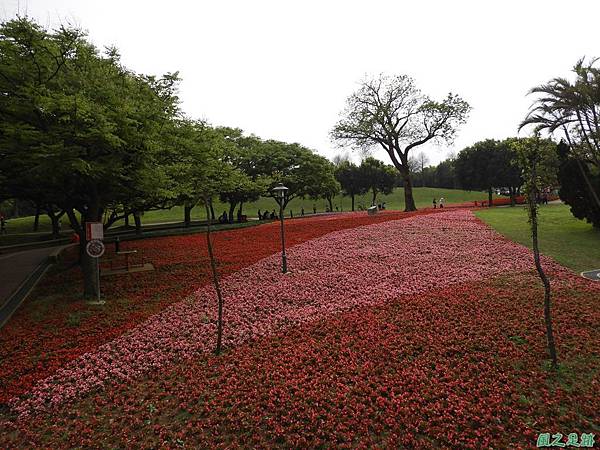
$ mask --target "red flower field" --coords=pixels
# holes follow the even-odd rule
[[[46,277],[27,302],[0,331],[0,406],[12,397],[26,393],[36,381],[47,377],[70,361],[123,334],[153,314],[186,297],[196,288],[210,281],[205,235],[201,233],[196,235],[160,238],[122,243],[122,249],[137,249],[144,253],[146,259],[154,264],[156,271],[119,276],[102,280],[102,292],[108,303],[101,308],[92,308],[79,300],[81,289],[81,275],[79,269],[64,267]],[[255,227],[219,232],[213,235],[221,275],[232,273],[280,250],[279,223],[269,223]],[[286,238],[289,246],[338,230],[407,217],[411,214],[390,211],[374,216],[351,214],[313,217],[288,221],[286,225]],[[107,258],[112,256],[112,246],[107,249]],[[426,209],[416,214],[428,213]]]
[[[66,330],[90,335],[87,355],[80,348],[57,362],[55,370],[31,369],[36,376],[21,384],[2,360],[2,369],[14,377],[5,394],[10,400],[0,435],[1,447],[255,447],[333,447],[480,448],[534,447],[537,434],[598,432],[600,372],[599,286],[576,276],[549,259],[543,259],[554,288],[554,314],[561,368],[557,373],[547,369],[541,291],[528,250],[501,237],[463,210],[416,216],[395,214],[373,217],[353,215],[289,222],[291,275],[278,273],[279,255],[258,255],[259,249],[276,251],[276,224],[218,234],[217,251],[224,277],[226,307],[225,354],[214,357],[214,294],[210,285],[203,286],[185,301],[183,274],[175,270],[173,281],[183,284],[170,300],[158,299],[154,310],[144,305],[160,290],[148,280],[146,290],[121,292],[139,295],[130,309],[123,307],[127,324],[103,340],[87,320]],[[190,248],[201,249],[201,236],[165,239],[162,256],[155,254],[157,266],[168,267],[174,260],[199,263],[202,257],[191,256]],[[151,254],[163,239],[134,244]],[[71,271],[53,276],[67,286],[73,282]],[[119,324],[117,312],[102,312],[109,318]],[[26,323],[26,308],[17,319]],[[69,309],[50,311],[58,317]],[[171,263],[163,254],[171,252]]]

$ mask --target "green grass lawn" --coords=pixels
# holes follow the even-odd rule
[[[591,225],[572,216],[567,205],[560,204],[540,206],[539,229],[539,237],[540,249],[542,253],[552,257],[563,265],[572,269],[577,272],[600,268],[600,230],[594,229]],[[500,233],[517,242],[531,247],[531,238],[527,215],[523,206],[492,208],[474,212],[478,217],[489,224]]]
[[[417,208],[430,207],[434,198],[444,197],[447,204],[487,199],[487,193],[449,189],[427,188],[414,188],[414,196]],[[18,234],[27,234],[33,231],[33,216],[8,219],[7,226],[8,237],[0,236],[0,245],[7,245],[23,241],[32,241],[36,239],[31,235],[19,237],[13,235]],[[143,213],[142,224],[183,221],[183,207],[178,206],[167,210],[150,211]],[[294,199],[289,204],[285,215],[289,215],[290,209],[295,215],[300,215],[301,208],[305,208],[305,214],[312,213],[313,205],[317,208],[317,212],[324,212],[326,205],[325,200]],[[257,217],[258,210],[264,211],[278,209],[277,203],[271,198],[262,197],[257,201],[243,205],[243,212],[249,217]],[[391,195],[378,195],[377,202],[386,202],[386,208],[393,210],[404,210],[404,192],[402,188],[397,188]],[[342,211],[349,211],[351,207],[351,201],[349,197],[338,196],[334,200],[334,210],[336,205]],[[361,205],[368,207],[371,201],[371,193],[355,197],[355,204],[356,210]],[[40,216],[39,232],[50,233],[51,227],[48,216]],[[205,220],[206,216],[203,208],[200,204],[192,210],[192,220]],[[215,214],[219,215],[228,210],[228,206],[216,201],[214,206]],[[69,230],[68,219],[64,215],[62,220],[63,230]],[[119,226],[124,223],[119,221],[113,226]]]

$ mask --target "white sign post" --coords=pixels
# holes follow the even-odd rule
[[[103,224],[100,222],[86,222],[86,238],[88,241],[95,240],[103,240],[104,237],[103,232]]]
[[[105,253],[105,247],[102,241],[103,237],[103,224],[100,222],[86,222],[86,238],[88,242],[86,246],[86,253],[95,260],[97,289],[96,290],[98,304],[104,303],[100,299],[100,283],[99,258]]]

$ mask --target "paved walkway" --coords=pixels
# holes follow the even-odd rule
[[[45,261],[50,254],[57,248],[55,247],[44,248],[19,252],[6,255],[0,255],[0,310],[12,294],[21,284],[35,269],[41,262]]]

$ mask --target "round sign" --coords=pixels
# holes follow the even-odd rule
[[[103,255],[105,251],[105,247],[104,243],[100,240],[92,240],[87,243],[86,247],[86,251],[89,256],[94,258],[98,258],[102,256]]]

